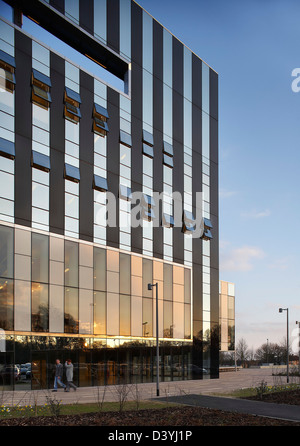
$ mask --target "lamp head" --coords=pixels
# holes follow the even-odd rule
[[[283,309],[281,308],[279,308],[279,313],[282,313],[283,311]]]
[[[148,284],[148,290],[152,290],[152,284]]]

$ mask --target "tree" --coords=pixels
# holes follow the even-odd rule
[[[243,365],[250,357],[250,351],[246,342],[245,339],[242,338],[237,342],[236,347],[236,355],[237,361],[241,362]]]
[[[256,360],[257,360],[262,363],[271,363],[275,364],[286,363],[286,355],[287,357],[286,350],[286,340],[284,339],[281,343],[280,345],[276,343],[265,343],[260,346],[256,351],[256,356],[255,354]]]

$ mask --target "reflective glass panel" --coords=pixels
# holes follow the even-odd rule
[[[131,309],[130,311],[131,305],[131,299],[129,295],[122,295],[121,293],[120,298],[120,335],[130,335],[131,329],[130,331],[131,321]]]
[[[104,249],[94,247],[94,289],[97,290],[101,290],[105,291],[106,289],[106,250]]]
[[[77,287],[78,285],[78,244],[74,242],[66,241],[65,242],[65,286],[72,286]]]
[[[94,292],[94,334],[106,334],[106,293],[104,292],[96,291],[98,292]]]
[[[49,268],[48,263],[49,255],[49,237],[45,235],[40,234],[32,233],[32,281],[35,282],[44,282],[44,283],[48,282],[48,270]]]
[[[152,260],[147,259],[143,258],[143,296],[146,297],[152,298],[152,294],[153,294],[152,290],[148,290],[148,284],[152,284],[153,279],[152,272]]]
[[[77,288],[65,287],[65,297],[64,320],[64,329],[65,333],[78,333],[78,317],[79,309],[78,311],[79,305],[78,290]]]
[[[120,253],[119,262],[120,260],[120,293],[125,294],[130,294],[131,290],[130,284],[131,282],[131,259],[130,255],[126,254]]]
[[[13,260],[14,254],[14,237],[13,228],[6,227],[4,226],[0,226],[0,277],[10,278],[14,277],[13,272],[14,258]]]
[[[5,279],[0,279],[0,327],[4,330],[13,330],[14,308],[14,299],[13,284],[13,280]]]
[[[166,301],[164,301],[163,308],[163,336],[168,338],[173,337],[173,306],[172,302]]]
[[[40,283],[36,283],[32,282],[32,304],[31,309],[32,313],[31,317],[32,331],[41,332],[48,331],[49,321],[49,309],[48,288],[47,284]]]
[[[173,268],[171,264],[166,264],[165,262],[164,267],[164,300],[172,300],[173,298]]]
[[[143,299],[143,318],[142,322],[143,328],[143,336],[145,337],[152,336],[153,334],[153,325],[152,321],[153,315],[153,303],[152,299],[144,298]]]

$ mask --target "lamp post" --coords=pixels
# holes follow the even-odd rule
[[[148,290],[152,290],[154,286],[155,288],[156,286],[156,359],[157,367],[156,365],[157,371],[157,396],[159,396],[159,337],[158,318],[158,283],[154,283],[156,284],[148,284]]]
[[[287,383],[289,383],[289,323],[288,312],[288,308],[279,308],[279,312],[282,313],[283,311],[287,311]]]
[[[296,325],[297,323],[299,327],[299,345],[298,343],[299,351],[299,358],[298,362],[299,372],[299,377],[300,375],[300,321],[296,321]]]

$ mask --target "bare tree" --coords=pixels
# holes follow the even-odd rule
[[[236,355],[237,361],[241,362],[243,365],[250,357],[250,351],[246,342],[244,338],[242,338],[237,342],[236,347]]]

